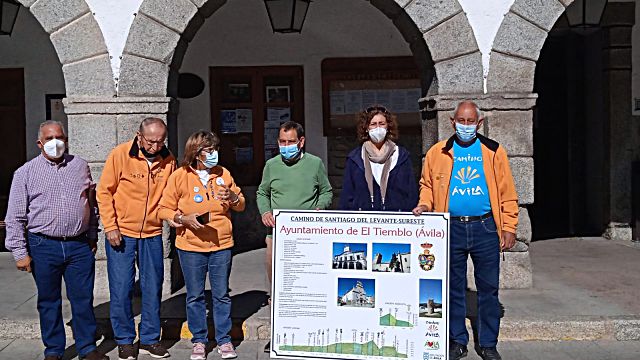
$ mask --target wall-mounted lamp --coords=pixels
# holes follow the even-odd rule
[[[585,28],[598,27],[599,25],[607,3],[607,0],[576,0],[567,7],[566,12],[567,19],[570,27],[575,28]]]
[[[300,33],[302,29],[311,0],[264,0],[271,25],[274,32],[283,33]]]
[[[19,9],[21,5],[17,2],[13,0],[0,0],[0,35],[11,35],[14,26],[16,21]]]

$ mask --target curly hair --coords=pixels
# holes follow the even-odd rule
[[[398,138],[398,128],[397,117],[390,112],[383,106],[372,106],[361,112],[356,115],[357,125],[357,136],[359,141],[363,143],[369,140],[368,129],[369,131],[369,125],[374,116],[381,113],[385,118],[387,122],[387,134],[386,138],[395,142]]]
[[[209,131],[201,130],[194,133],[187,139],[184,151],[184,155],[182,165],[186,167],[190,166],[195,167],[197,157],[202,149],[210,147],[218,148],[220,143],[220,138],[214,133]]]

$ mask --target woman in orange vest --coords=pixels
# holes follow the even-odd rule
[[[232,325],[230,316],[231,302],[228,292],[228,284],[231,260],[231,249],[234,245],[230,210],[243,211],[245,207],[245,199],[228,170],[218,164],[218,152],[220,140],[216,134],[206,131],[198,131],[190,136],[186,142],[183,164],[170,177],[160,202],[159,217],[164,220],[171,220],[183,226],[177,228],[176,245],[187,289],[186,308],[189,329],[193,335],[192,341],[193,345],[191,360],[206,360],[207,325],[205,297],[204,292],[206,275],[209,271],[213,306],[212,313],[215,326],[215,336],[218,347],[217,351],[223,359],[235,358],[237,356],[229,335]]]

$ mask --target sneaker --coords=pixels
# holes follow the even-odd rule
[[[449,352],[449,359],[452,360],[458,360],[463,358],[467,356],[468,353],[467,346],[458,343],[454,341],[450,341]]]
[[[144,344],[140,344],[140,348],[139,351],[141,354],[145,354],[149,355],[154,358],[166,358],[170,356],[169,352],[158,342],[158,343],[146,345]]]
[[[483,360],[500,360],[502,359],[496,348],[497,347],[481,347],[480,350],[480,355]]]
[[[122,345],[118,345],[118,356],[119,360],[135,360],[137,357],[137,353],[136,349],[133,344],[124,344]]]
[[[237,357],[237,354],[233,346],[230,342],[226,343],[218,346],[217,351],[220,354],[222,359],[232,359]]]
[[[264,347],[264,352],[266,353],[270,353],[271,349],[271,345],[269,341]]]
[[[96,350],[93,350],[87,354],[79,357],[80,359],[89,360],[109,360],[109,357],[100,353]]]
[[[198,342],[193,344],[192,352],[190,358],[192,360],[206,360],[206,349],[205,344],[201,343]]]

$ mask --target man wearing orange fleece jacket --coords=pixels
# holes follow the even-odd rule
[[[451,122],[455,135],[434,145],[425,157],[420,185],[419,204],[413,211],[416,216],[425,211],[449,212],[451,216],[450,228],[449,311],[449,359],[457,360],[467,355],[468,334],[465,326],[466,308],[466,285],[467,259],[470,255],[474,265],[475,282],[478,292],[478,336],[482,360],[501,360],[496,347],[499,330],[501,309],[498,301],[500,254],[502,250],[511,248],[515,243],[515,235],[518,218],[518,207],[517,196],[506,152],[498,143],[477,133],[484,120],[476,103],[465,101],[458,105]]]
[[[140,352],[158,358],[168,357],[169,353],[160,343],[160,306],[164,273],[163,260],[162,221],[158,217],[158,204],[169,177],[176,167],[175,158],[165,146],[167,128],[163,120],[156,118],[143,119],[135,139],[116,147],[108,157],[97,188],[97,198],[107,240],[106,249],[110,296],[110,317],[115,339],[118,345],[119,360],[132,360],[137,358],[138,350],[133,345],[136,335],[132,305],[136,264],[138,267],[142,295],[141,312],[141,320],[139,328]]]

